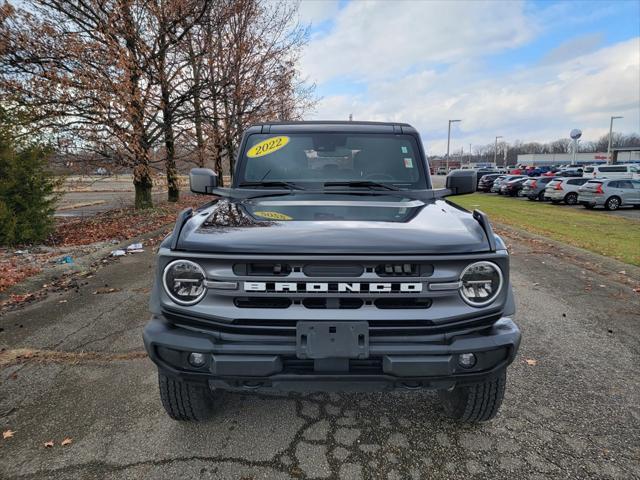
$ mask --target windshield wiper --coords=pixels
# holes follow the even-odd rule
[[[324,185],[326,187],[337,186],[354,187],[352,188],[363,187],[372,189],[377,188],[381,188],[381,189],[397,191],[401,189],[394,186],[389,185],[372,181],[362,180],[364,181],[354,181],[332,182],[325,182]]]
[[[291,182],[283,181],[253,181],[251,182],[244,182],[239,184],[239,187],[283,187],[288,188],[292,190],[305,190],[304,188]]]

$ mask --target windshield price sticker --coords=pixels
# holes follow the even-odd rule
[[[265,156],[270,154],[286,146],[289,142],[290,138],[286,136],[277,136],[262,141],[258,143],[249,149],[247,153],[247,157],[251,158],[255,158]]]
[[[412,158],[404,158],[404,164],[405,168],[413,168],[413,163]]]
[[[293,218],[285,214],[279,213],[280,212],[268,211],[255,211],[254,214],[255,215],[260,217],[269,219],[274,220],[292,220]]]

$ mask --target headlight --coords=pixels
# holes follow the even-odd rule
[[[461,295],[465,302],[473,306],[478,307],[486,305],[492,302],[498,294],[501,288],[503,280],[502,273],[499,267],[493,263],[485,261],[481,261],[468,265],[463,272],[460,278],[461,284],[460,291]]]
[[[188,260],[175,260],[167,265],[164,270],[163,277],[163,282],[165,290],[171,299],[177,303],[183,305],[192,305],[202,300],[206,293],[205,278],[206,278],[204,270],[197,264]]]

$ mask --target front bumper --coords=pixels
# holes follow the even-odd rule
[[[216,338],[202,330],[173,325],[161,316],[154,316],[145,328],[143,336],[146,350],[153,361],[163,373],[192,382],[208,383],[211,387],[229,390],[326,391],[371,391],[395,389],[446,389],[454,386],[479,382],[498,373],[513,361],[519,346],[521,333],[510,317],[503,317],[488,327],[426,336],[406,336],[396,339],[370,337],[368,359],[303,359],[296,357],[296,337],[254,338],[249,341]],[[203,367],[197,368],[189,364],[188,357],[191,352],[204,353],[207,361]],[[475,353],[477,362],[471,369],[459,365],[458,356],[464,353]]]

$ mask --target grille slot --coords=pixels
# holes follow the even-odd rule
[[[408,277],[431,276],[434,271],[433,265],[429,264],[396,263],[386,263],[384,264],[378,264],[375,268],[375,273],[381,277]]]
[[[308,264],[303,267],[304,274],[309,277],[360,277],[364,272],[365,268],[361,265],[337,264]]]
[[[302,300],[303,306],[310,309],[357,309],[363,307],[364,301],[359,298],[306,298]]]
[[[291,273],[292,269],[291,265],[283,263],[244,263],[240,264],[233,264],[233,270],[234,274],[240,276],[276,276],[280,277],[287,276]]]
[[[379,298],[374,301],[375,306],[380,309],[425,309],[430,307],[432,303],[432,300],[427,298]]]
[[[290,299],[282,297],[236,297],[234,301],[235,306],[239,308],[266,308],[271,309],[288,308],[292,303]]]

